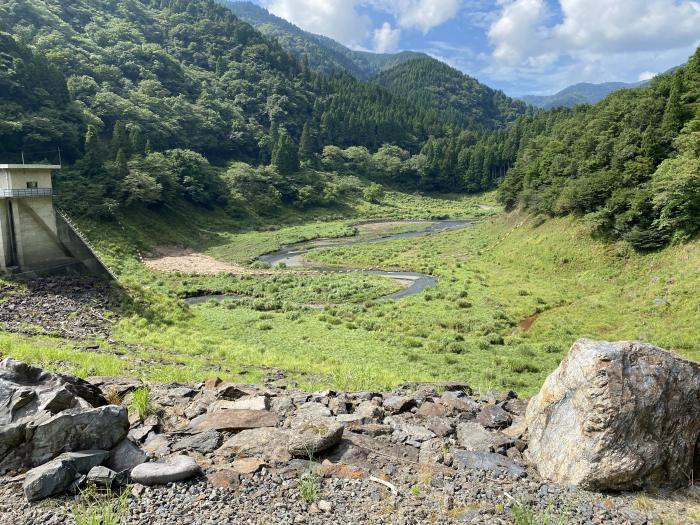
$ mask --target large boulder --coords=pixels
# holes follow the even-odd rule
[[[23,484],[23,490],[28,501],[36,501],[65,491],[75,480],[77,475],[86,474],[103,463],[109,455],[108,451],[98,450],[91,450],[73,453],[66,453],[49,462],[28,471]]]
[[[126,407],[109,405],[102,407],[86,410],[80,409],[73,409],[64,411],[52,417],[34,428],[30,444],[29,461],[32,466],[41,464],[51,459],[61,452],[67,452],[76,450],[95,449],[110,450],[126,436],[128,431],[128,419]]]
[[[0,362],[0,426],[27,421],[37,414],[43,412],[55,414],[69,408],[92,407],[99,407],[107,404],[99,389],[89,383],[78,378],[64,374],[48,372],[36,367],[15,360],[11,358],[7,358]]]
[[[528,459],[546,479],[591,490],[623,490],[688,484],[690,472],[698,471],[700,444],[700,366],[659,348],[638,342],[607,343],[583,339],[576,342],[560,365],[546,380],[539,393],[530,401],[526,414],[529,437]]]
[[[8,470],[34,467],[52,459],[62,452],[90,449],[109,449],[124,437],[128,428],[126,409],[114,406],[106,406],[106,401],[97,387],[73,376],[48,372],[36,367],[8,358],[0,362],[0,474]]]

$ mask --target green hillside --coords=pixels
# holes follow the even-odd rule
[[[521,207],[550,216],[572,214],[583,216],[599,234],[609,238],[624,238],[641,250],[653,250],[673,241],[687,240],[700,232],[700,48],[685,66],[655,78],[647,88],[613,93],[596,106],[537,114],[532,125],[543,130],[522,143],[513,167],[500,187],[500,199],[508,208]]]
[[[431,58],[425,57],[400,64],[383,72],[376,77],[376,82],[392,93],[408,100],[418,108],[437,112],[443,120],[457,126],[469,129],[490,129],[502,127],[508,122],[514,120],[524,112],[525,104],[510,98],[500,91],[493,90],[474,79],[441,62]]]

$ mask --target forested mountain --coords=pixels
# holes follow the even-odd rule
[[[425,57],[403,63],[383,72],[376,77],[376,82],[392,93],[410,101],[418,108],[437,112],[443,120],[453,125],[471,129],[489,129],[503,127],[505,123],[514,120],[524,112],[525,104],[510,98],[500,91],[493,90],[474,79],[443,63],[429,57]]]
[[[394,54],[382,54],[352,50],[327,37],[305,31],[283,19],[270,13],[265,9],[253,3],[225,0],[220,0],[221,4],[231,9],[240,19],[249,23],[266,36],[277,40],[284,48],[293,52],[298,58],[307,60],[312,70],[328,74],[340,71],[348,72],[357,79],[366,80],[374,77],[382,71],[404,62],[427,55],[408,51]]]
[[[55,163],[58,144],[61,144],[69,158],[78,156],[81,143],[82,114],[77,104],[72,103],[65,79],[57,67],[51,64],[44,56],[36,54],[25,44],[15,41],[10,35],[0,33],[0,154],[1,162],[21,162],[21,149],[25,149],[27,160],[38,160],[48,157]]]
[[[57,0],[15,0],[0,4],[0,31],[7,32],[0,41],[0,58],[12,67],[3,68],[2,82],[9,87],[0,91],[0,145],[14,155],[20,150],[55,150],[61,146],[70,162],[85,154],[70,179],[79,189],[81,177],[90,178],[90,193],[79,204],[103,210],[133,202],[158,203],[180,195],[200,204],[224,202],[228,193],[208,165],[234,160],[266,164],[290,156],[275,154],[277,149],[292,150],[307,158],[328,144],[363,146],[374,150],[386,142],[416,152],[430,135],[442,136],[449,129],[436,115],[425,113],[375,85],[363,84],[346,73],[327,77],[311,72],[304,64],[211,0],[80,0],[68,3]],[[286,164],[293,171],[296,161]],[[291,195],[288,187],[280,194]]]
[[[685,66],[653,79],[647,88],[615,92],[596,106],[536,114],[530,125],[543,130],[521,144],[514,167],[509,171],[500,189],[500,199],[508,207],[522,206],[535,212],[549,215],[576,214],[584,215],[598,233],[611,238],[624,238],[641,250],[656,249],[675,239],[685,239],[700,232],[700,48]],[[518,127],[530,117],[525,117],[506,134],[513,140],[518,134]]]
[[[615,82],[610,82],[597,84],[587,83],[579,83],[568,87],[552,95],[526,95],[519,98],[529,104],[540,108],[549,109],[560,107],[572,107],[582,104],[595,104],[599,102],[612,92],[624,89],[630,89],[639,87],[647,84],[647,81],[633,83]]]

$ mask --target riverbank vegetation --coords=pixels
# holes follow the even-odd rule
[[[383,293],[382,284],[368,286],[356,275],[304,276],[283,268],[274,276],[247,277],[184,277],[163,273],[141,283],[151,302],[170,313],[150,318],[135,314],[118,322],[111,341],[98,341],[96,350],[85,351],[86,344],[42,337],[30,339],[4,333],[0,341],[1,352],[54,367],[68,367],[82,374],[133,372],[155,380],[191,380],[216,375],[247,381],[257,380],[280,368],[308,388],[386,389],[407,381],[462,380],[480,388],[512,388],[523,394],[533,393],[547,374],[554,369],[572,342],[580,337],[647,340],[696,360],[700,344],[695,324],[699,312],[694,296],[700,264],[700,247],[696,241],[650,254],[638,254],[623,242],[605,243],[587,236],[588,227],[567,217],[543,222],[527,214],[497,215],[471,228],[428,236],[333,248],[309,254],[323,263],[422,271],[438,277],[438,288],[395,302],[376,302],[362,295],[368,290],[375,297]],[[252,293],[253,298],[185,307],[176,297],[202,291]],[[299,300],[341,292],[346,285],[351,292],[317,310]]]

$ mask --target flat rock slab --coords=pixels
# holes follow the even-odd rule
[[[273,427],[277,426],[280,420],[278,415],[272,412],[257,410],[241,410],[233,409],[231,410],[223,410],[195,418],[185,432],[194,434],[204,432],[208,430],[227,431],[231,432],[266,427]]]
[[[221,434],[215,430],[209,430],[204,432],[187,436],[175,442],[172,446],[172,451],[193,450],[204,454],[213,452],[221,445]]]
[[[526,475],[525,469],[506,457],[499,454],[461,450],[453,450],[454,464],[459,468],[470,470],[477,470],[490,471],[498,473],[506,473],[516,478],[520,478]]]
[[[251,474],[257,472],[265,463],[259,459],[250,457],[251,458],[241,458],[237,459],[233,462],[231,466],[234,471],[240,474]]]
[[[291,455],[297,457],[310,457],[319,452],[327,449],[337,444],[342,438],[344,426],[336,421],[332,418],[311,418],[309,419],[302,419],[293,421],[291,425],[291,436],[289,441],[288,450]]]
[[[200,468],[196,461],[190,457],[181,455],[172,457],[164,461],[145,463],[137,466],[132,470],[131,475],[133,480],[144,485],[158,485],[187,480],[197,475],[201,472]]]
[[[231,437],[216,451],[216,455],[223,458],[238,457],[252,457],[259,458],[271,464],[285,463],[291,459],[288,449],[290,431],[277,428],[271,427],[245,430]]]

